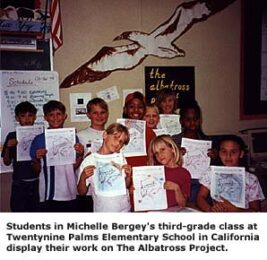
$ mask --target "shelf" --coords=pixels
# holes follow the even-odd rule
[[[35,49],[37,50],[31,49],[26,49],[28,48],[23,49],[17,48],[18,49],[14,48],[0,48],[0,51],[10,51],[15,52],[13,51],[18,52],[16,51],[23,52],[44,52],[44,50],[42,49]]]
[[[23,36],[36,37],[36,38],[44,35],[43,34],[42,32],[28,32],[12,31],[5,31],[1,30],[0,33],[0,35],[18,36]]]

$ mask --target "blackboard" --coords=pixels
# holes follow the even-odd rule
[[[32,51],[23,51],[9,50],[7,51],[1,50],[1,70],[24,70],[22,71],[29,70],[33,71],[36,70],[42,70],[40,71],[52,70],[51,58],[50,41],[48,40],[39,40],[37,43],[37,52],[36,50]]]

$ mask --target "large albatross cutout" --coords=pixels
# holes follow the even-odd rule
[[[124,32],[115,38],[114,41],[123,40],[128,40],[132,43],[115,47],[104,47],[91,59],[65,78],[60,85],[61,88],[67,88],[79,84],[101,80],[109,75],[114,71],[119,70],[129,70],[134,68],[142,62],[146,57],[150,55],[162,58],[172,58],[185,56],[185,52],[181,49],[177,47],[174,43],[179,37],[187,31],[197,22],[205,20],[212,15],[222,10],[236,0],[196,0],[198,1],[185,2],[178,6],[172,16],[165,22],[160,25],[149,34],[137,31]]]

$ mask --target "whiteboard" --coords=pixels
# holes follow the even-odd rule
[[[42,106],[50,100],[59,100],[59,86],[58,73],[54,71],[0,71],[1,93],[0,95],[1,103],[0,109],[1,113],[0,121],[1,143],[1,151],[7,134],[12,131],[15,131],[16,127],[20,125],[15,121],[15,115],[14,111],[17,104],[23,101],[28,101],[35,105],[38,110],[37,113],[37,118],[35,124],[40,125],[44,125],[43,113]],[[1,164],[1,172],[3,171],[4,167],[3,168]]]

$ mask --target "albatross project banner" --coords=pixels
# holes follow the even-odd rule
[[[146,66],[145,69],[145,90],[146,100],[148,104],[151,103],[151,104],[155,103],[156,97],[157,92],[162,89],[167,88],[172,90],[176,95],[177,103],[179,107],[184,102],[189,99],[191,100],[195,98],[195,76],[194,67],[190,66],[155,66],[151,67]]]

